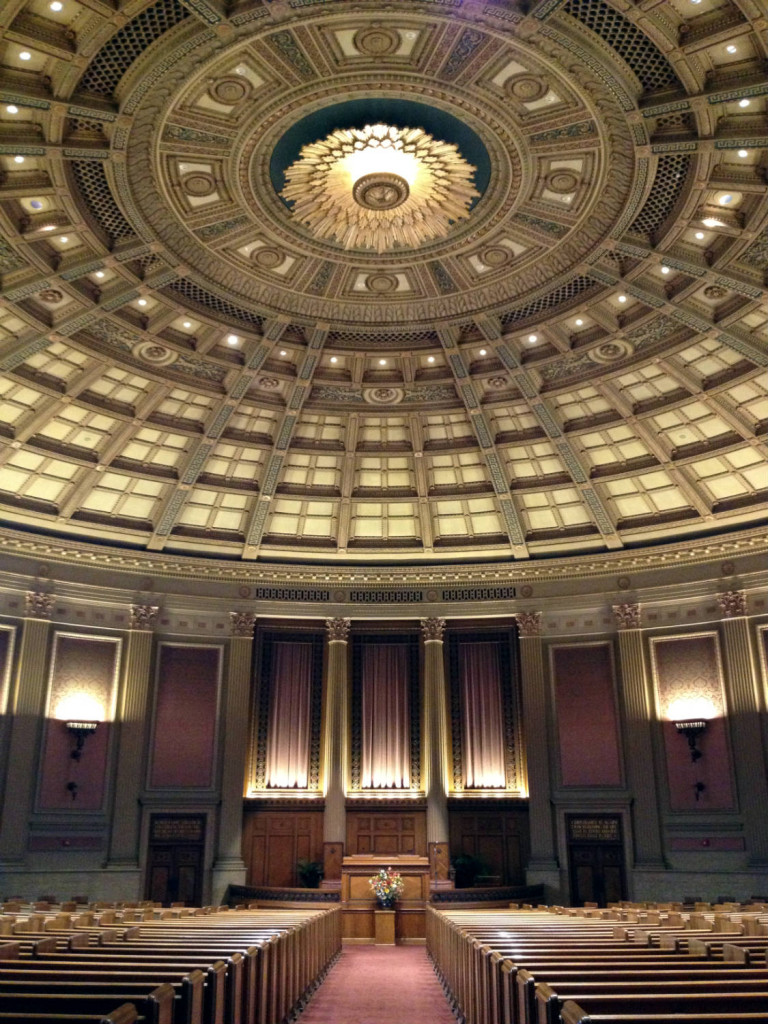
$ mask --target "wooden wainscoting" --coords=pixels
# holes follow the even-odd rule
[[[247,870],[247,886],[293,887],[300,884],[296,868],[297,862],[301,859],[323,862],[323,807],[313,808],[277,807],[270,801],[270,808],[248,806],[244,815],[243,844],[243,856]]]
[[[346,852],[351,855],[362,854],[397,856],[403,854],[427,856],[426,831],[426,810],[422,803],[414,801],[408,807],[388,805],[366,800],[366,806],[361,808],[358,801],[349,801],[347,805],[347,839]]]

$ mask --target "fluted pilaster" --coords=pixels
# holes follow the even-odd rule
[[[750,862],[753,866],[765,866],[768,862],[768,766],[762,740],[760,721],[760,708],[756,668],[745,606],[733,601],[722,623],[727,701],[740,808],[744,819],[744,831]]]
[[[626,741],[626,757],[628,780],[633,799],[635,867],[663,868],[662,842],[656,789],[651,726],[651,704],[650,683],[643,643],[639,605],[624,604],[614,607],[618,630],[619,655],[622,684],[621,688]]]
[[[8,766],[0,832],[0,859],[7,861],[22,861],[26,850],[29,820],[33,810],[44,719],[51,623],[45,619],[53,605],[49,595],[34,594],[35,601],[27,601],[27,616],[34,616],[25,619],[20,640],[17,667],[10,707],[12,717],[8,756]]]
[[[348,639],[351,621],[347,618],[326,619],[328,643],[325,694],[324,766],[325,784],[324,841],[326,851],[325,862],[325,872],[326,882],[336,880],[346,836],[345,783],[347,760],[348,702]]]
[[[546,681],[544,669],[543,646],[541,635],[541,616],[539,612],[521,612],[516,615],[520,636],[520,646],[523,714],[529,797],[529,816],[531,847],[530,869],[549,871],[556,870],[556,855],[551,806],[551,788],[549,756]]]

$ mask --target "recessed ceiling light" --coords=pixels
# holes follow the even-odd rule
[[[487,350],[483,348],[484,349],[480,349],[479,352],[480,356],[486,356],[487,354]]]
[[[184,321],[182,325],[184,329],[190,329],[192,325],[190,321]]]
[[[537,334],[533,333],[529,335],[527,339],[529,343],[533,343],[537,342],[538,338]]]
[[[41,227],[40,230],[43,231],[47,232],[55,230],[56,225],[50,224],[48,224]]]
[[[147,305],[147,301],[145,298],[141,298],[139,299],[138,300],[138,305],[143,307]]]
[[[695,232],[695,237],[696,239],[701,240],[705,237],[703,232],[699,231]]]
[[[17,155],[15,156],[14,157],[14,162],[18,164],[20,164],[24,163],[25,159],[25,157],[21,155]]]
[[[726,205],[730,204],[733,200],[733,194],[725,194],[719,197],[718,203],[721,205]]]
[[[60,236],[59,240],[62,244],[66,244],[69,240],[68,236]]]
[[[702,222],[706,227],[711,228],[720,227],[724,226],[724,222],[714,217],[707,217],[702,219]]]
[[[49,5],[50,10],[57,12],[61,11],[63,7],[63,3],[59,0],[53,0]]]
[[[576,326],[583,326],[584,322],[582,318],[577,318],[575,321]]]
[[[618,296],[618,302],[621,303],[625,303],[627,300],[627,296],[622,294]]]
[[[385,366],[387,361],[386,359],[379,359],[379,365],[381,366]]]
[[[738,152],[738,156],[741,158],[746,158],[748,155],[748,150],[744,149],[740,149]]]
[[[11,114],[15,114],[18,113],[18,108],[17,106],[13,104],[9,104],[6,108],[7,113]]]
[[[430,363],[434,363],[435,361],[435,357],[433,356],[429,356],[427,360],[429,364]]]
[[[32,209],[39,210],[43,209],[43,202],[38,199],[30,200],[30,205]]]
[[[670,272],[670,268],[667,266],[662,266],[661,269],[661,273],[664,275],[668,275]]]
[[[286,350],[282,350],[278,353],[281,357],[285,357],[287,354]]]
[[[233,334],[227,335],[227,343],[232,346],[237,345],[239,341],[238,335]]]
[[[104,271],[100,270],[95,272],[95,276],[100,279],[104,278],[105,274]]]
[[[737,51],[737,46],[733,44],[728,44],[730,45],[726,46],[726,51],[731,54],[736,53]]]
[[[749,106],[750,105],[750,101],[748,98],[744,98],[739,101],[739,105],[741,108],[745,108]]]
[[[30,60],[32,55],[29,51],[21,51],[19,54],[19,58],[24,61]]]
[[[338,360],[336,356],[332,356],[329,361],[333,364],[337,363]]]

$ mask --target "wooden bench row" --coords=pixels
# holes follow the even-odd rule
[[[763,967],[749,969],[747,957],[711,960],[714,951],[742,949],[753,957],[765,951],[760,937],[713,933],[708,929],[691,930],[691,935],[719,936],[709,942],[692,937],[689,944],[694,949],[659,948],[668,929],[649,930],[637,940],[631,929],[617,929],[607,920],[535,912],[471,911],[437,911],[429,907],[427,918],[427,945],[448,994],[465,1024],[560,1024],[561,1020],[574,1024],[577,1020],[632,1021],[672,1015],[680,1023],[709,1018],[720,1021],[749,1020],[751,1014],[763,1010],[763,1019],[768,1021],[768,975]]]
[[[341,922],[338,908],[295,911],[252,911],[153,921],[126,928],[56,928],[14,932],[11,940],[0,946],[0,1024],[16,1018],[61,1023],[71,1019],[126,1024],[137,1021],[149,1024],[275,1024],[295,1012],[309,996],[341,948]]]

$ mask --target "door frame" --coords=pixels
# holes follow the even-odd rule
[[[147,888],[149,867],[149,854],[151,839],[151,820],[156,817],[176,817],[181,818],[195,816],[203,819],[204,840],[203,844],[201,906],[211,902],[212,880],[212,870],[215,853],[216,825],[216,808],[209,805],[196,805],[192,803],[174,804],[166,800],[158,802],[143,800],[140,845],[140,874],[138,899],[143,899]]]

